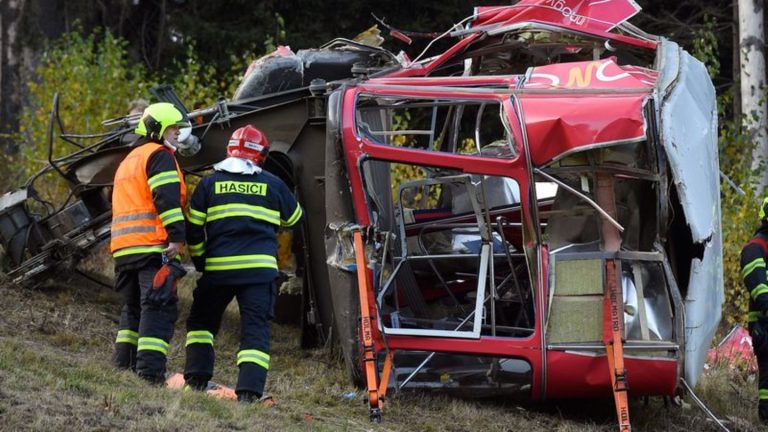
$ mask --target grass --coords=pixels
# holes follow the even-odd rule
[[[337,355],[327,350],[299,350],[299,329],[273,324],[272,364],[266,390],[278,400],[277,407],[246,406],[193,392],[183,392],[150,386],[130,373],[116,370],[109,363],[120,302],[115,293],[77,276],[58,275],[56,280],[36,287],[0,286],[3,305],[0,315],[0,430],[165,431],[187,430],[326,431],[550,431],[615,431],[612,400],[565,401],[520,404],[507,400],[461,400],[438,394],[403,392],[387,400],[383,423],[376,425],[368,421],[363,391],[348,384]],[[706,370],[696,391],[718,415],[725,419],[732,431],[757,431],[754,375],[721,366]],[[664,403],[663,398],[633,399],[629,407],[635,431],[698,431],[717,430],[695,406],[680,407]],[[228,308],[217,341],[216,381],[230,385],[236,382],[237,370],[234,360],[238,345],[239,320],[235,303]],[[187,278],[180,290],[180,316],[169,356],[169,371],[183,370],[183,327],[191,300],[192,278]],[[351,400],[342,396],[353,391],[356,397]],[[109,268],[108,260],[94,267]]]

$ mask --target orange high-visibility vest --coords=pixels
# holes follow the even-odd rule
[[[112,253],[121,249],[140,246],[155,246],[165,244],[168,237],[166,229],[162,224],[153,202],[152,195],[148,182],[147,169],[147,164],[152,154],[158,151],[168,151],[162,145],[154,143],[146,143],[131,151],[126,158],[122,161],[115,174],[112,199],[112,212],[111,239],[110,248]],[[180,183],[180,204],[183,211],[186,206],[186,186],[183,175],[177,161],[176,168]]]

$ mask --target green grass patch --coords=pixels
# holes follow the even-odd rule
[[[115,369],[109,364],[117,325],[105,316],[120,314],[118,303],[103,303],[95,287],[83,288],[74,283],[40,293],[0,287],[0,295],[16,307],[9,308],[0,322],[0,411],[2,430],[126,430],[173,431],[178,430],[351,431],[500,431],[523,430],[527,432],[556,431],[616,431],[612,400],[551,402],[522,404],[500,399],[478,401],[453,398],[439,393],[389,392],[384,411],[384,423],[376,425],[369,423],[364,391],[350,386],[337,355],[325,350],[300,350],[298,328],[273,324],[272,361],[266,389],[278,401],[277,407],[246,406],[195,392],[175,391],[148,385],[132,373]],[[727,419],[732,430],[755,430],[757,389],[753,374],[720,366],[705,371],[696,391],[720,417]],[[646,405],[642,399],[631,399],[630,416],[637,431],[716,431],[696,407],[681,408],[652,397]],[[216,343],[215,381],[234,387],[238,376],[234,358],[239,346],[239,316],[234,302],[228,309]],[[189,278],[180,301],[181,316],[177,323],[169,358],[168,372],[183,371],[185,320],[190,304],[193,281]],[[357,395],[351,400],[342,396],[355,390]]]

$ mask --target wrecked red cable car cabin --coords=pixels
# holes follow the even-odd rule
[[[456,39],[454,46],[430,59],[411,61],[378,48],[343,40],[296,53],[284,48],[252,65],[232,101],[189,113],[197,122],[189,139],[202,147],[196,154],[178,158],[188,172],[202,172],[223,157],[229,133],[248,123],[264,129],[273,144],[267,168],[295,188],[308,216],[293,245],[304,284],[302,315],[305,343],[332,338],[340,344],[350,376],[360,384],[366,375],[363,357],[370,356],[385,380],[381,387],[436,389],[471,396],[510,395],[533,399],[606,396],[626,384],[630,396],[676,394],[682,383],[697,384],[723,303],[717,124],[714,89],[703,65],[671,41],[644,33],[625,21],[639,9],[630,1],[608,7],[599,2],[541,0],[482,9],[443,37]],[[29,215],[27,203],[35,199],[33,183],[4,197],[0,211],[0,233],[17,281],[41,275],[71,256],[78,257],[109,234],[109,184],[117,164],[131,148],[122,141],[137,119],[129,117],[111,122],[116,128],[87,150],[52,161],[48,172],[59,172],[71,182],[72,202],[39,219]],[[184,106],[171,92],[158,91],[156,97]],[[366,305],[361,335],[360,302]]]

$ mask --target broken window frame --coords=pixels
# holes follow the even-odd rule
[[[382,321],[381,314],[377,314],[379,330],[388,336],[412,336],[472,339],[488,336],[497,336],[497,332],[518,333],[522,336],[502,336],[517,339],[530,339],[536,331],[536,288],[533,281],[528,281],[528,288],[522,288],[518,276],[514,276],[515,267],[512,263],[512,258],[522,259],[526,266],[526,272],[530,275],[528,258],[527,254],[520,252],[512,254],[507,250],[502,253],[494,253],[491,241],[487,238],[478,254],[446,254],[430,255],[409,253],[405,238],[405,222],[402,211],[395,211],[395,218],[398,222],[397,235],[401,238],[393,240],[400,243],[400,255],[391,250],[392,241],[388,241],[375,261],[384,265],[391,265],[393,269],[386,279],[380,278],[383,273],[379,268],[380,276],[374,283],[378,309],[381,310],[385,298],[392,288],[405,263],[409,261],[428,261],[438,259],[479,259],[475,307],[454,330],[412,329],[389,327]],[[485,210],[480,203],[472,203],[479,233],[487,237],[496,234],[500,236],[503,248],[510,244],[503,233],[504,228],[520,226],[522,234],[522,222],[509,222],[499,214],[513,211],[523,212],[522,202]],[[525,318],[526,327],[507,326],[496,323],[496,289],[513,282],[520,302],[519,315]],[[469,173],[416,180],[400,186],[398,192],[400,198],[405,188],[421,185],[443,184],[456,180],[466,180],[469,195],[474,196],[475,191],[468,187],[472,183],[471,175],[480,175],[480,191],[484,190],[487,174]],[[366,201],[370,203],[379,201],[372,196],[371,183],[366,167],[367,163],[378,162],[401,164],[413,164],[406,161],[392,161],[364,156],[359,165],[363,180]],[[469,213],[456,215],[439,221],[416,222],[409,228],[418,229],[436,225],[449,228],[473,215]],[[497,259],[510,267],[510,274],[497,285],[495,266],[502,265]],[[368,209],[371,221],[382,220],[372,205]],[[391,233],[374,228],[381,237],[389,238]],[[473,327],[471,331],[460,331],[471,319]],[[520,182],[512,177],[505,177],[514,181],[519,186]],[[474,321],[474,317],[479,314],[482,318]],[[528,313],[527,305],[531,307],[532,314]],[[432,263],[432,270],[439,272]],[[495,216],[494,222],[490,217]]]
[[[390,137],[397,135],[429,135],[429,142],[426,148],[418,148],[406,147],[416,151],[437,152],[447,154],[458,154],[483,158],[495,158],[509,160],[515,160],[520,157],[521,149],[509,124],[509,114],[503,101],[498,98],[459,97],[447,95],[436,97],[430,101],[431,97],[411,94],[400,95],[396,94],[383,94],[362,91],[357,94],[355,100],[355,131],[358,136],[367,137],[372,144],[394,147],[400,147],[390,143]],[[481,149],[480,126],[486,106],[492,104],[497,104],[500,123],[504,132],[504,139],[512,155],[503,157],[483,155]],[[390,122],[384,119],[384,114],[390,112],[396,109],[420,108],[433,107],[430,130],[422,129],[414,129],[402,130],[394,129]],[[473,140],[478,153],[459,153],[459,123],[463,118],[464,106],[475,105],[479,107],[474,121]],[[375,131],[360,118],[360,113],[366,111],[381,111],[382,125],[390,125],[386,129]],[[379,100],[393,99],[399,101],[388,105],[360,106],[364,99]],[[438,128],[437,121],[437,109],[444,106],[450,107],[442,125]],[[443,147],[447,145],[446,150],[434,149],[434,144],[443,132],[445,132]],[[437,133],[438,129],[442,132]]]
[[[509,36],[524,33],[547,33],[564,35],[593,44],[593,57],[598,55],[597,50],[603,47],[612,52],[618,49],[624,49],[631,55],[647,52],[652,52],[656,49],[658,39],[627,23],[618,26],[614,30],[621,30],[624,34],[612,32],[597,32],[584,29],[577,30],[564,26],[532,21],[527,21],[503,25],[486,25],[453,31],[452,36],[464,36],[451,48],[442,54],[429,58],[421,60],[423,53],[415,59],[424,68],[424,76],[437,76],[441,73],[445,75],[463,71],[464,60],[491,55],[495,52],[504,52],[515,48],[508,43]],[[488,41],[495,41],[500,40],[497,46],[490,47],[482,45]]]
[[[671,320],[672,334],[670,340],[660,340],[626,339],[624,348],[635,354],[652,351],[666,351],[674,357],[680,357],[684,354],[681,349],[684,339],[684,328],[682,312],[683,302],[679,292],[664,252],[660,250],[652,252],[626,251],[610,252],[599,251],[591,252],[568,252],[564,249],[550,251],[548,275],[550,281],[545,318],[545,330],[549,329],[553,296],[557,295],[557,263],[562,262],[584,260],[600,260],[601,264],[603,285],[605,282],[605,261],[614,260],[619,268],[625,263],[656,263],[660,265],[665,282],[664,286],[671,310]],[[584,342],[550,342],[548,334],[546,347],[550,350],[568,351],[573,350],[599,351],[604,348],[602,333],[594,341]],[[621,284],[622,272],[617,272],[618,282]],[[641,319],[648,320],[647,315]],[[638,304],[640,299],[638,294]]]
[[[556,289],[555,282],[557,261],[585,259],[600,259],[603,264],[610,259],[617,261],[617,268],[621,268],[621,261],[638,262],[657,262],[662,266],[665,283],[665,289],[672,312],[671,320],[672,334],[669,341],[627,340],[625,347],[627,352],[635,355],[654,352],[667,352],[661,357],[669,357],[681,360],[685,354],[682,348],[685,340],[683,314],[684,306],[682,297],[671,269],[666,254],[660,244],[660,240],[664,235],[661,224],[668,210],[665,201],[667,194],[665,187],[667,177],[663,168],[666,162],[655,127],[657,121],[653,100],[650,98],[643,112],[650,126],[647,130],[646,139],[639,142],[645,145],[649,162],[649,169],[641,169],[617,165],[600,166],[593,163],[594,159],[589,156],[590,166],[532,168],[534,177],[554,177],[558,174],[571,173],[587,173],[594,179],[597,173],[607,174],[614,177],[648,181],[654,184],[653,188],[657,197],[655,204],[656,220],[656,237],[654,241],[654,251],[638,251],[620,250],[616,252],[563,252],[568,246],[549,251],[547,275],[549,280],[546,304],[546,309],[542,311],[543,319],[542,332],[547,350],[570,351],[601,351],[605,345],[600,341],[581,343],[549,343],[548,338],[548,329],[553,297]],[[635,139],[613,143],[608,148],[637,142]],[[540,211],[538,206],[530,206],[534,217],[538,220]],[[595,147],[584,146],[578,148],[577,152],[588,152]],[[605,212],[594,201],[590,202],[601,215]],[[569,191],[584,199],[589,197],[577,191]],[[541,228],[544,224],[535,224],[539,229],[538,235],[543,239]],[[619,286],[621,286],[622,272],[618,272]],[[562,160],[565,155],[554,160]],[[613,224],[619,225],[614,219]]]

